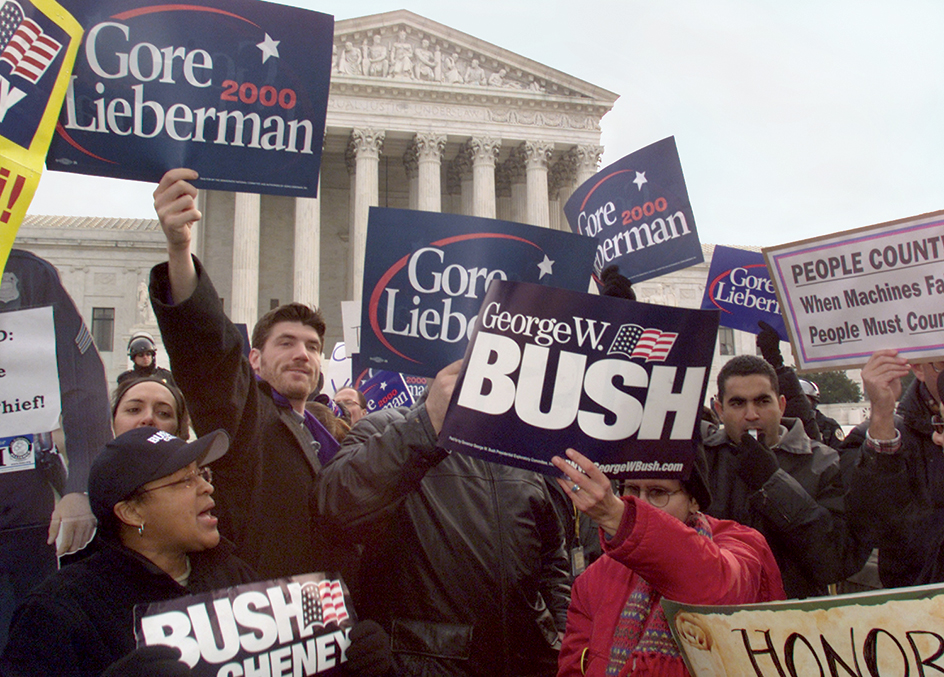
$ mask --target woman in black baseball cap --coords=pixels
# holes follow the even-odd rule
[[[156,645],[135,650],[134,606],[238,585],[258,580],[251,568],[232,554],[233,545],[219,537],[208,464],[225,454],[230,443],[226,431],[218,430],[189,443],[155,427],[136,427],[110,441],[94,461],[89,478],[89,502],[99,522],[95,553],[63,568],[35,589],[14,615],[8,643],[0,660],[0,676],[17,677],[43,675],[97,677],[182,677],[191,673],[176,648]],[[389,638],[377,622],[360,620],[351,628],[342,675],[368,677],[395,677]]]
[[[92,464],[89,481],[89,501],[99,523],[97,552],[85,559],[65,567],[36,588],[14,615],[10,639],[0,662],[0,673],[7,675],[83,675],[120,674],[130,666],[116,665],[106,673],[117,660],[132,661],[141,674],[168,675],[189,674],[185,665],[177,661],[177,650],[169,647],[150,647],[135,652],[133,610],[136,605],[172,599],[184,595],[237,585],[256,580],[250,568],[231,554],[232,545],[221,541],[213,511],[211,473],[204,465],[222,456],[229,447],[229,437],[222,429],[189,443],[157,428],[138,426],[108,443]]]

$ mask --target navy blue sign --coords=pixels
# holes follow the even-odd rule
[[[72,39],[66,31],[26,0],[0,3],[0,135],[26,149],[30,148],[37,131]]]
[[[606,167],[577,189],[565,205],[565,213],[573,232],[596,237],[597,245],[593,269],[597,275],[609,265],[618,265],[620,272],[634,283],[662,275],[700,263],[704,260],[674,138],[670,137],[633,153]]]
[[[199,0],[183,4],[148,2],[140,0],[67,0],[70,9],[86,30],[47,161],[48,169],[156,182],[168,168],[189,167],[200,173],[198,188],[312,197],[316,195],[328,94],[333,36],[333,16],[256,0]]]
[[[773,282],[770,278],[763,254],[730,247],[716,246],[713,253],[706,287],[701,308],[721,310],[720,325],[755,334],[760,332],[759,321],[764,321],[776,330],[783,341],[789,340]]]
[[[443,448],[503,464],[555,475],[560,474],[549,460],[570,446],[589,457],[610,477],[686,477],[693,457],[693,440],[705,394],[718,324],[718,312],[660,306],[511,282],[495,282],[486,295],[438,443]]]
[[[372,412],[383,408],[400,407],[410,407],[414,402],[414,397],[403,375],[397,372],[379,371],[376,374],[361,384],[359,389],[364,395],[367,402],[367,412]],[[422,381],[425,388],[425,377]]]
[[[570,233],[491,219],[418,211],[371,208],[368,223],[362,308],[360,365],[422,376],[434,376],[442,367],[462,358],[486,289],[493,280],[527,281],[547,286],[586,291],[590,279],[594,240]]]

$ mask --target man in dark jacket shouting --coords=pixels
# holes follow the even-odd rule
[[[199,261],[191,253],[191,226],[202,217],[195,204],[197,191],[189,182],[198,176],[189,168],[167,171],[154,193],[155,207],[168,243],[168,262],[152,269],[150,285],[151,299],[176,381],[186,397],[197,434],[223,428],[233,439],[228,454],[213,464],[221,532],[236,544],[236,553],[266,579],[320,570],[340,571],[352,579],[353,551],[341,546],[337,535],[309,529],[310,519],[308,496],[322,467],[338,448],[337,442],[303,406],[319,382],[325,325],[320,311],[301,304],[286,304],[263,315],[252,332],[252,348],[247,360],[239,332],[225,314],[218,295]]]
[[[716,410],[724,426],[714,429],[703,423],[702,430],[713,500],[708,513],[717,518],[734,520],[758,530],[766,537],[780,568],[788,597],[801,598],[827,594],[827,586],[842,580],[860,570],[870,550],[851,533],[844,514],[844,485],[840,470],[838,452],[809,438],[800,420],[781,417],[787,402],[780,394],[777,373],[764,359],[743,354],[727,362],[719,372]]]

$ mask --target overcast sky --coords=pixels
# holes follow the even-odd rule
[[[291,0],[285,3],[333,14],[338,20],[404,8],[619,94],[621,98],[603,120],[604,165],[666,136],[675,135],[702,243],[770,245],[944,209],[944,2],[937,0],[675,0],[667,3],[637,0],[511,2],[492,0],[457,3],[428,0],[382,2],[372,0]],[[152,217],[151,185],[45,172],[30,212],[40,214]]]

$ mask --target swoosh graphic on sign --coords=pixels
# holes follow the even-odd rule
[[[64,140],[79,151],[96,159],[111,164],[119,164],[115,161],[112,161],[101,157],[85,149],[73,139],[71,137],[60,122],[57,122],[56,127],[56,132],[61,135]]]
[[[716,277],[709,286],[709,297],[711,301],[717,308],[723,312],[730,314],[733,312],[721,307],[715,299],[714,294],[714,290],[718,282],[723,278],[730,275],[732,269],[728,269]],[[750,264],[742,266],[738,266],[736,267],[747,268],[766,267],[766,264]]]
[[[213,8],[194,5],[182,4],[167,4],[165,5],[157,5],[130,10],[113,15],[111,19],[124,20],[134,18],[149,14],[172,11],[194,11],[220,14],[246,22],[258,28],[258,24],[236,14],[224,10]]]
[[[603,183],[613,177],[618,175],[622,173],[627,173],[634,170],[619,170],[615,172],[604,177],[593,186],[585,197],[583,202],[581,204],[580,210],[583,210],[587,202],[595,190]]]

